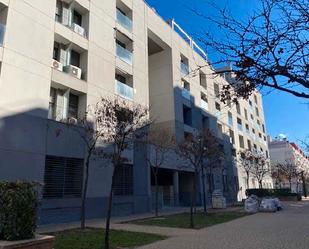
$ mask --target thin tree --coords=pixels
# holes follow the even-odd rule
[[[238,160],[243,170],[245,171],[246,175],[246,183],[248,189],[249,187],[249,180],[252,170],[254,166],[253,164],[255,159],[255,157],[254,152],[248,149],[238,152]]]
[[[209,129],[205,129],[203,135],[204,145],[204,149],[206,150],[205,154],[206,158],[203,158],[202,163],[201,171],[202,177],[202,184],[203,204],[203,208],[205,213],[207,213],[207,198],[205,182],[205,172],[207,172],[211,175],[212,175],[215,169],[221,168],[223,167],[224,159],[225,159],[224,148],[219,142],[217,137],[215,137]],[[210,194],[212,195],[212,193],[213,189],[211,188]],[[211,181],[210,184],[212,184]]]
[[[157,218],[159,211],[159,189],[158,180],[159,170],[162,165],[166,162],[169,151],[170,152],[173,145],[173,138],[170,132],[166,129],[161,129],[157,128],[151,129],[150,127],[150,132],[146,139],[146,143],[149,147],[150,151],[147,153],[146,158],[148,164],[151,169],[154,178],[155,188],[155,215]]]
[[[82,186],[81,202],[80,221],[81,222],[80,227],[83,231],[85,229],[86,209],[86,202],[88,186],[90,164],[91,160],[96,158],[99,143],[104,143],[110,140],[111,129],[114,125],[114,121],[113,116],[108,107],[111,103],[111,101],[107,99],[102,98],[99,102],[94,105],[88,106],[87,111],[82,117],[76,120],[74,119],[68,119],[68,127],[72,130],[76,132],[79,136],[84,144],[86,149],[85,156],[84,171],[83,169],[84,174]]]
[[[216,72],[215,74],[220,73],[233,73],[235,77],[234,83],[224,86],[221,95],[222,100],[225,101],[232,99],[236,101],[240,97],[246,98],[257,88],[261,88],[265,87],[271,90],[277,90],[285,92],[301,98],[309,98],[309,72],[308,68],[309,60],[309,42],[308,38],[309,34],[308,24],[309,16],[309,4],[308,0],[261,0],[258,7],[253,12],[250,17],[242,20],[235,18],[227,8],[221,8],[213,4],[211,4],[217,13],[213,16],[203,13],[198,10],[194,10],[200,17],[205,19],[210,23],[209,27],[215,27],[215,31],[210,30],[201,34],[200,39],[204,44],[208,51],[213,51],[219,59],[213,62],[213,66],[220,64],[230,64],[232,65]]]
[[[206,130],[195,134],[193,134],[182,141],[176,144],[175,149],[177,155],[189,163],[189,168],[192,169],[194,174],[191,189],[190,213],[190,227],[193,228],[194,226],[194,218],[193,216],[196,205],[197,191],[197,185],[201,170],[204,168],[204,161],[210,153],[210,148],[211,144],[209,138],[209,134]]]
[[[261,189],[263,188],[263,181],[266,177],[271,175],[271,171],[269,162],[267,158],[261,153],[257,153],[259,154],[255,154],[253,163],[253,167],[252,167],[250,172],[252,176],[256,178],[258,182],[260,190]]]
[[[112,148],[112,153],[104,153],[103,156],[110,158],[113,168],[111,185],[109,194],[107,214],[106,215],[105,237],[104,241],[105,249],[109,249],[110,247],[109,239],[110,229],[110,223],[112,208],[113,195],[113,191],[115,179],[115,173],[120,166],[127,160],[123,158],[123,152],[128,149],[132,148],[135,141],[136,141],[146,134],[145,130],[150,123],[149,118],[149,113],[148,109],[138,104],[129,103],[128,101],[117,99],[111,101],[110,106],[103,106],[107,109],[101,111],[105,113],[108,109],[111,114],[113,122],[111,123],[112,131],[109,137],[109,142]]]

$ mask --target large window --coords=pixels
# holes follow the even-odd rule
[[[192,124],[192,112],[191,108],[187,107],[188,106],[183,105],[183,120],[184,124],[191,126]]]
[[[44,187],[43,194],[43,198],[79,198],[81,197],[83,177],[83,168],[84,160],[76,158],[70,158],[51,156],[46,156],[45,164]]]
[[[129,164],[124,164],[116,168],[114,174],[115,174],[114,183],[113,189],[114,195],[119,196],[129,196],[133,195],[133,166]]]
[[[78,96],[70,93],[69,100],[68,119],[69,118],[76,118],[77,120],[78,116],[78,112],[79,98]]]

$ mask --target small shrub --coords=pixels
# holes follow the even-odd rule
[[[0,240],[5,240],[12,241],[17,240],[30,239],[34,237],[36,226],[36,216],[38,204],[38,201],[36,188],[37,184],[30,182],[23,182],[20,181],[16,182],[0,182]]]

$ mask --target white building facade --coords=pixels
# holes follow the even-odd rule
[[[239,105],[225,105],[220,102],[218,94],[222,85],[228,84],[229,75],[212,77],[214,71],[207,61],[205,53],[174,23],[168,24],[150,7],[141,0],[0,0],[0,61],[1,65],[0,86],[0,180],[32,180],[42,184],[42,203],[39,223],[64,222],[79,219],[81,187],[85,148],[79,137],[63,124],[68,118],[77,119],[83,116],[88,106],[94,104],[102,97],[118,97],[150,107],[150,117],[156,121],[156,125],[169,129],[180,140],[197,130],[208,128],[219,138],[226,155],[226,165],[224,170],[205,177],[209,193],[214,189],[222,189],[229,203],[245,197],[245,188],[257,186],[257,182],[251,178],[252,186],[246,186],[245,174],[237,162],[237,152],[245,148],[254,149],[268,155],[266,128],[261,95],[256,91],[248,101],[240,100]],[[148,212],[152,207],[152,175],[137,145],[127,154],[128,162],[117,175],[118,183],[115,190],[114,215]],[[170,160],[162,167],[161,176],[162,206],[188,205],[192,171],[183,169],[177,160]],[[95,161],[91,164],[87,206],[87,218],[104,217],[110,183],[111,169]]]

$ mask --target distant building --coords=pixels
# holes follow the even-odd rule
[[[302,151],[296,143],[288,141],[287,137],[281,134],[273,140],[269,139],[269,146],[270,158],[272,167],[274,167],[278,164],[285,164],[296,168],[298,172],[304,172],[305,175],[309,173],[309,159],[307,155]],[[298,179],[294,178],[292,181],[291,192],[302,192],[303,190],[302,183],[298,177]],[[285,188],[289,188],[290,184],[288,180],[284,180],[284,181],[280,183],[276,183],[274,178],[274,186]]]

